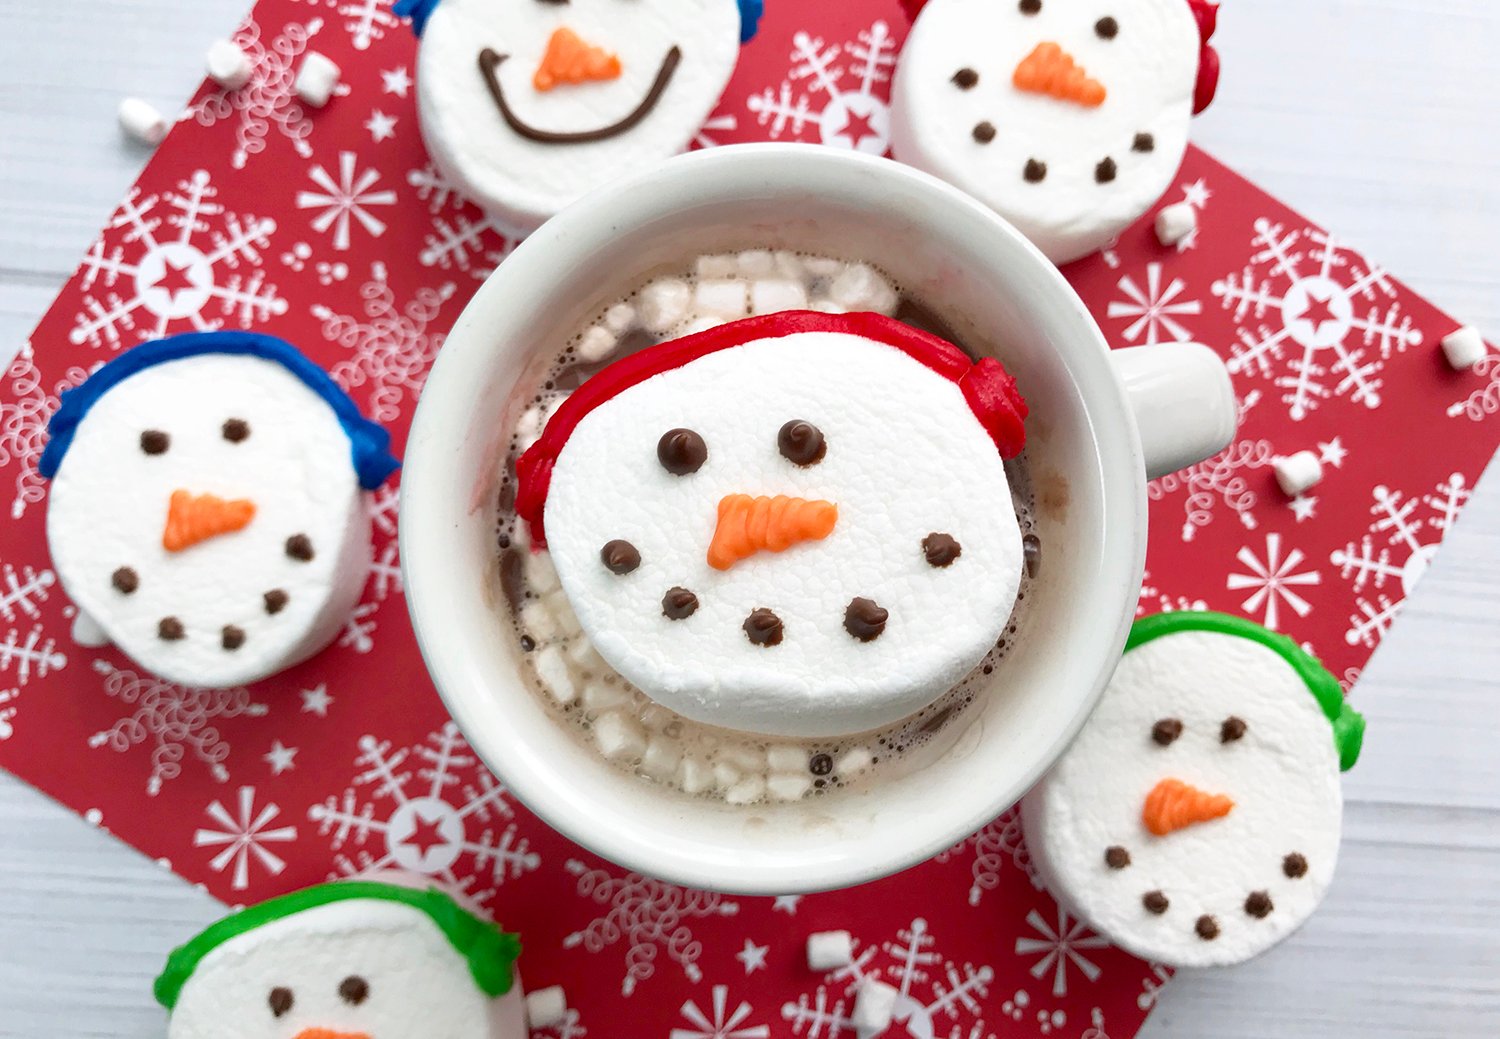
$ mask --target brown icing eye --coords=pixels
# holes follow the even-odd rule
[[[617,575],[625,575],[631,573],[640,565],[641,559],[639,551],[628,541],[617,539],[606,543],[601,550],[600,559],[606,569]]]
[[[365,1001],[369,994],[369,985],[365,979],[356,975],[351,975],[342,980],[338,988],[339,995],[346,1002],[353,1005],[358,1005]]]
[[[225,421],[221,428],[221,434],[224,439],[232,443],[238,443],[247,439],[250,434],[250,426],[244,419],[232,418]]]
[[[990,143],[996,137],[996,129],[993,124],[987,121],[981,121],[975,125],[972,131],[972,135],[975,141],[982,144]]]
[[[267,1001],[273,1016],[279,1018],[290,1010],[294,1002],[292,990],[286,987],[277,986],[269,992]]]
[[[300,533],[288,537],[285,543],[285,552],[288,557],[300,561],[306,562],[314,559],[314,549],[311,540],[306,534]]]
[[[705,441],[701,435],[691,429],[677,428],[664,433],[658,442],[657,451],[658,459],[663,468],[674,475],[682,476],[694,473],[705,463],[708,453]]]
[[[1128,867],[1131,863],[1131,858],[1127,849],[1121,846],[1111,846],[1106,849],[1104,857],[1106,864],[1110,869],[1119,870]]]
[[[889,612],[870,599],[856,596],[845,609],[844,626],[849,634],[860,642],[871,642],[882,634],[887,624]]]
[[[951,78],[951,82],[963,90],[968,90],[976,86],[979,80],[979,74],[972,68],[965,67],[957,70]]]
[[[1151,731],[1152,738],[1159,746],[1168,746],[1181,736],[1184,728],[1183,723],[1174,717],[1156,721]]]
[[[1095,172],[1095,178],[1098,183],[1108,183],[1115,180],[1118,172],[1117,163],[1111,158],[1107,157],[1098,163]]]
[[[1037,15],[1042,9],[1042,0],[1019,0],[1018,7],[1021,13],[1027,15]]]
[[[280,588],[265,592],[263,598],[264,609],[267,614],[273,615],[281,611],[289,601],[289,594]]]
[[[1115,18],[1107,16],[1098,20],[1095,25],[1095,32],[1101,39],[1112,40],[1119,34],[1119,26],[1118,22]]]
[[[799,467],[807,467],[818,463],[825,457],[827,449],[826,441],[820,429],[813,424],[804,420],[790,420],[783,425],[778,432],[777,441],[779,453],[788,460]]]
[[[1047,164],[1034,158],[1029,159],[1024,169],[1024,179],[1030,183],[1040,183],[1046,178],[1048,170]]]
[[[139,441],[141,450],[148,455],[159,455],[165,453],[170,445],[170,436],[161,430],[153,430],[142,431]]]
[[[129,567],[119,567],[112,573],[111,582],[114,588],[123,594],[132,594],[139,588],[139,577],[137,572]]]
[[[1230,716],[1221,724],[1220,737],[1221,743],[1230,743],[1240,740],[1246,734],[1248,726],[1244,720],[1236,716]]]

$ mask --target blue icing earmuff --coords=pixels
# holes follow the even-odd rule
[[[410,18],[414,33],[419,37],[423,34],[428,20],[441,0],[397,0],[393,7],[393,11],[397,16]],[[758,29],[758,23],[764,12],[764,0],[737,0],[741,18],[740,43],[747,43],[754,37]]]

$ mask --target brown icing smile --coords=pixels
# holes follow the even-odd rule
[[[510,56],[500,54],[489,47],[479,52],[478,63],[487,87],[507,125],[518,134],[527,139],[548,144],[588,143],[607,139],[625,132],[637,125],[652,111],[665,91],[681,59],[681,49],[674,45],[668,51],[649,90],[637,107],[615,123],[597,129],[582,131],[549,131],[532,126],[520,118],[510,106],[498,77],[498,66]]]

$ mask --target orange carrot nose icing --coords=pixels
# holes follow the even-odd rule
[[[1042,42],[1016,67],[1013,77],[1014,86],[1023,91],[1042,94],[1092,108],[1102,105],[1107,97],[1106,88],[1099,82],[1089,77],[1085,71],[1068,52],[1055,42]]]
[[[177,552],[214,537],[240,530],[250,523],[255,514],[256,508],[253,502],[245,499],[228,500],[209,494],[195,495],[179,488],[170,495],[168,514],[162,537],[163,548],[171,552]]]
[[[617,56],[586,42],[571,29],[563,27],[554,31],[549,40],[545,54],[533,77],[533,85],[537,91],[546,92],[559,84],[616,79],[621,75],[621,64]]]
[[[342,1032],[320,1027],[314,1027],[301,1030],[295,1035],[293,1039],[370,1039],[368,1033],[360,1032]]]
[[[780,552],[804,541],[824,539],[832,532],[838,517],[837,506],[832,502],[781,496],[771,497],[730,494],[719,502],[717,524],[707,555],[708,564],[717,570],[727,570],[736,563],[760,551]]]
[[[1152,834],[1162,836],[1194,824],[1205,822],[1228,815],[1234,806],[1234,801],[1226,795],[1208,793],[1173,777],[1159,781],[1146,797],[1142,811],[1142,821]]]

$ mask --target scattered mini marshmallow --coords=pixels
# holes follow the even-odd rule
[[[1276,458],[1273,463],[1276,480],[1284,493],[1289,497],[1295,498],[1315,486],[1321,481],[1323,473],[1321,463],[1317,454],[1307,449],[1288,456]]]
[[[773,774],[766,779],[767,792],[777,801],[792,802],[797,801],[804,797],[813,784],[811,778],[804,774]]]
[[[687,317],[692,299],[692,289],[684,280],[664,278],[648,284],[638,294],[637,309],[640,322],[648,332],[664,333]]]
[[[1189,202],[1180,202],[1165,207],[1158,213],[1155,223],[1155,229],[1158,240],[1164,246],[1176,246],[1197,229],[1197,211]]]
[[[880,1034],[890,1027],[898,994],[896,988],[867,977],[859,986],[851,1018],[851,1022],[859,1039],[869,1039]]]
[[[536,654],[535,663],[538,678],[555,700],[561,705],[571,704],[577,697],[577,690],[568,664],[564,657],[562,649],[555,645],[542,647]]]
[[[120,127],[129,137],[143,144],[157,145],[164,139],[168,131],[167,121],[160,111],[143,99],[128,96],[120,102],[117,113]]]
[[[862,746],[855,746],[846,751],[835,763],[834,771],[838,776],[846,778],[870,766],[873,762],[873,756],[869,750]]]
[[[725,279],[707,279],[698,281],[694,293],[693,307],[697,314],[730,318],[738,318],[747,315],[749,284],[743,280]]]
[[[1470,369],[1487,355],[1487,345],[1479,332],[1474,326],[1466,326],[1458,329],[1443,338],[1441,345],[1449,365],[1456,370]]]
[[[565,1020],[567,1009],[566,997],[563,989],[559,984],[525,994],[525,1007],[527,1022],[530,1029],[534,1030],[550,1028],[560,1024]]]
[[[756,280],[751,288],[750,297],[751,314],[762,315],[785,311],[807,309],[807,294],[802,284],[796,281],[779,279]]]
[[[653,738],[648,740],[647,747],[642,759],[641,770],[645,775],[663,782],[670,780],[677,772],[682,759],[681,746],[673,740],[662,738]]]
[[[725,791],[724,796],[726,803],[733,805],[740,805],[749,804],[764,798],[766,790],[766,783],[764,777],[756,775],[746,777]]]
[[[838,969],[849,965],[853,960],[853,950],[852,937],[848,930],[817,932],[808,936],[806,948],[808,968],[816,972],[824,972]]]
[[[775,261],[773,253],[769,250],[761,249],[743,251],[738,254],[738,273],[742,276],[748,278],[759,278],[772,276],[775,271]]]
[[[615,333],[603,325],[594,325],[582,334],[576,348],[576,354],[580,360],[589,363],[595,363],[603,360],[615,351],[618,344],[618,339]]]
[[[695,274],[700,279],[734,278],[739,275],[738,257],[734,254],[706,254],[698,257],[695,262]]]
[[[317,51],[307,51],[297,73],[294,84],[295,92],[304,103],[315,108],[321,108],[326,105],[340,82],[341,68],[329,58]]]
[[[720,760],[713,763],[712,772],[714,784],[723,789],[730,789],[742,780],[743,774],[740,769],[725,761]]]
[[[809,757],[808,753],[803,747],[787,744],[778,744],[768,748],[766,754],[766,763],[772,772],[795,774],[807,771]]]
[[[803,257],[796,253],[786,250],[779,250],[774,253],[776,277],[802,282],[807,274],[807,268]]]
[[[110,644],[110,638],[100,625],[87,612],[77,611],[71,626],[70,635],[75,644],[88,648],[99,648]]]
[[[829,295],[832,301],[851,311],[872,311],[888,315],[894,312],[899,299],[896,291],[881,274],[867,264],[850,264],[834,277],[829,287]]]
[[[589,712],[603,712],[626,705],[630,699],[630,693],[617,683],[609,684],[598,680],[585,685],[580,695],[582,706]]]
[[[207,75],[225,90],[238,90],[249,82],[254,66],[247,53],[230,39],[220,39],[211,44],[206,53],[205,62]]]
[[[532,600],[522,606],[519,612],[520,624],[524,631],[540,645],[556,640],[561,634],[555,617],[552,611],[542,600]]]
[[[635,309],[631,304],[622,302],[612,306],[606,311],[602,320],[602,324],[611,331],[617,334],[621,334],[635,327],[637,320],[637,314]]]
[[[629,761],[641,758],[646,749],[646,740],[644,732],[638,724],[621,711],[604,713],[593,721],[593,730],[599,750],[606,758],[619,761]]]
[[[684,757],[677,773],[677,782],[680,789],[689,796],[706,792],[714,786],[713,771],[704,760],[694,757]]]

